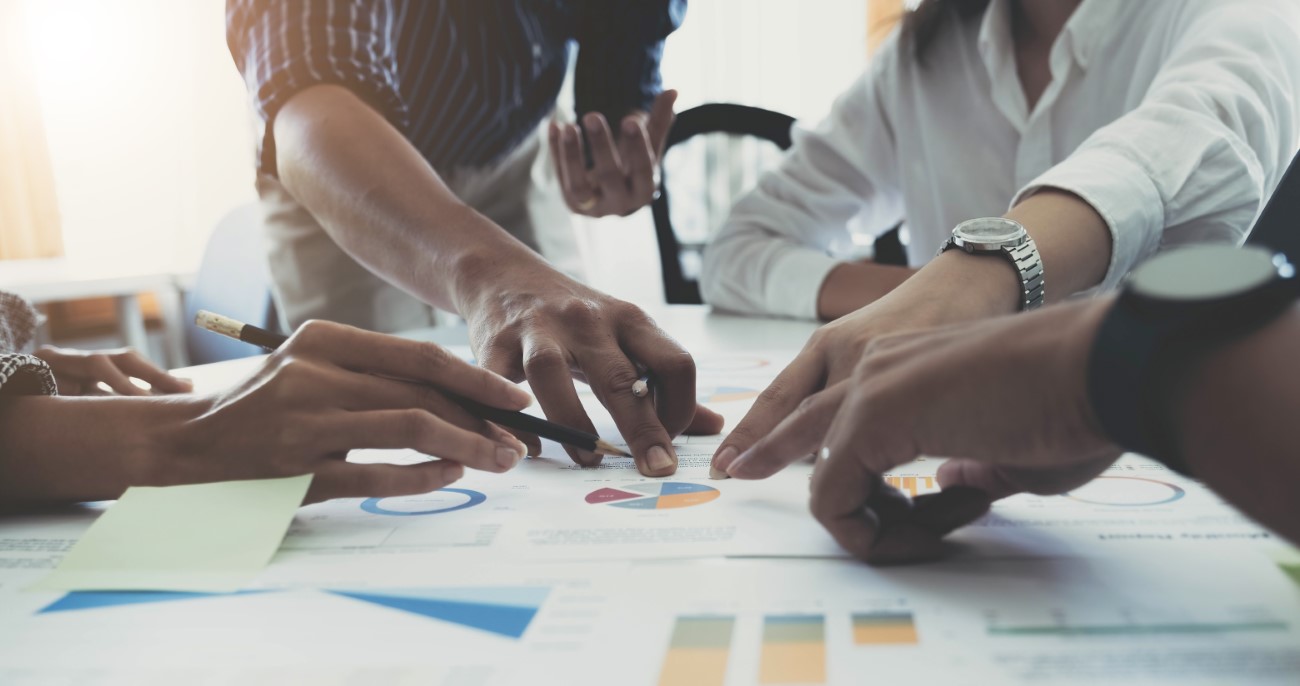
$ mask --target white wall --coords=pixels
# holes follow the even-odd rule
[[[242,82],[224,45],[224,0],[27,0],[27,12],[68,255],[136,264],[165,264],[178,269],[195,267],[208,231],[228,209],[254,198],[252,136]]]

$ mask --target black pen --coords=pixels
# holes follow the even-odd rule
[[[632,457],[629,453],[593,434],[568,427],[525,413],[497,408],[439,389],[441,393],[477,417],[500,425],[504,427],[537,435],[571,447],[598,454],[625,457]],[[197,314],[195,323],[201,328],[273,351],[287,341],[287,337],[231,318],[201,309]],[[404,380],[413,383],[422,383],[417,381]]]

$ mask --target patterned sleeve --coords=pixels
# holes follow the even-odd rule
[[[261,129],[259,171],[275,176],[276,168],[272,123],[279,109],[296,93],[312,85],[333,84],[343,85],[386,117],[395,126],[405,132],[410,121],[407,106],[400,92],[395,54],[395,9],[391,0],[227,0],[226,29],[227,45],[243,78]]]
[[[648,111],[654,99],[662,89],[660,70],[664,39],[682,23],[686,9],[686,0],[589,0],[582,7],[577,34],[579,48],[574,80],[576,111],[581,114],[592,111],[601,112],[613,126],[632,110]]]
[[[47,364],[39,358],[15,352],[0,352],[0,397],[18,395],[56,395],[56,387],[53,375]],[[32,305],[22,298],[10,293],[0,292],[0,351],[15,351],[24,349],[30,344],[41,321],[41,317]]]

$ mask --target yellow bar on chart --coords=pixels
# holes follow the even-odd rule
[[[764,622],[759,681],[763,684],[826,684],[826,658],[824,617],[820,615],[772,615],[766,617]]]
[[[676,620],[658,683],[662,686],[678,686],[682,684],[691,684],[697,686],[722,686],[725,682],[734,618],[727,616],[680,616]]]
[[[852,614],[853,637],[855,645],[898,645],[917,644],[919,640],[912,614],[908,612],[871,612]]]

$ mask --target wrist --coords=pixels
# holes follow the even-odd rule
[[[459,256],[453,274],[453,304],[458,314],[471,321],[478,313],[495,308],[512,309],[511,304],[523,300],[530,304],[536,301],[540,292],[579,286],[576,281],[552,267],[539,256],[522,244],[518,244],[520,251],[505,255],[499,250],[472,250]]]
[[[32,396],[9,399],[0,404],[0,469],[0,500],[7,503],[64,503],[118,498],[126,488],[136,485],[160,485],[168,483],[168,469],[179,453],[172,439],[180,424],[201,410],[191,396],[176,398],[157,398]]]
[[[144,427],[134,441],[129,468],[129,485],[162,486],[197,482],[186,465],[187,459],[201,456],[204,446],[194,437],[197,427],[197,421],[211,409],[214,400],[207,396],[190,395],[171,398],[148,398],[148,403],[138,420]]]
[[[1073,417],[1079,417],[1087,438],[1099,439],[1108,443],[1112,442],[1096,413],[1088,382],[1089,367],[1093,349],[1103,322],[1115,303],[1115,297],[1107,297],[1075,305],[1065,305],[1077,309],[1077,314],[1065,326],[1059,338],[1059,378],[1068,380],[1072,406],[1064,409]]]
[[[937,256],[896,290],[901,293],[906,290],[931,303],[945,314],[940,317],[944,322],[956,322],[1016,313],[1020,308],[1023,288],[1018,275],[1008,260],[995,256],[971,255],[959,250],[949,250]]]

